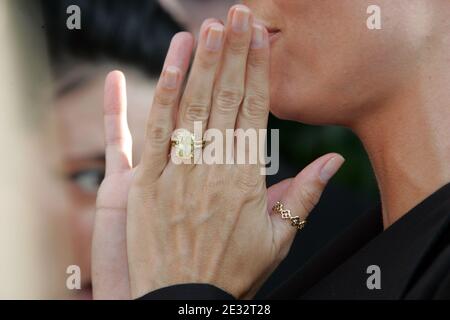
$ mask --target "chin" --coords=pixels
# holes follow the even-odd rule
[[[271,113],[276,117],[283,120],[293,120],[292,117],[293,115],[283,108],[282,107],[281,109],[277,103],[272,103],[270,109]]]
[[[273,115],[280,119],[299,122],[304,124],[313,125],[341,125],[345,126],[348,121],[348,118],[352,116],[350,111],[353,109],[348,106],[352,105],[343,97],[339,97],[335,95],[328,94],[322,90],[305,90],[301,92],[297,89],[293,88],[287,91],[286,87],[279,87],[275,86],[271,88],[271,106],[270,110]]]
[[[320,121],[320,115],[324,115],[325,113],[319,111],[319,108],[315,108],[313,104],[309,103],[303,99],[293,97],[288,92],[284,92],[280,90],[272,90],[271,101],[271,106],[270,110],[273,115],[279,119],[299,122],[307,124],[318,124]]]
[[[282,102],[284,101],[276,102],[276,99],[271,106],[271,113],[276,117],[283,120],[293,121],[309,125],[338,125],[342,124],[342,120],[339,115],[334,113],[340,108],[330,106],[326,106],[309,103],[303,101],[299,101],[295,105],[288,101]]]
[[[285,120],[292,120],[295,113],[295,104],[291,103],[288,103],[289,98],[286,99],[286,95],[289,95],[289,92],[284,92],[287,90],[281,90],[285,87],[279,86],[277,81],[271,81],[270,100],[270,110],[273,115],[280,119]],[[272,79],[277,79],[276,77],[272,76]]]

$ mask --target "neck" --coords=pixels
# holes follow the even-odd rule
[[[384,226],[386,229],[419,203],[441,187],[450,182],[450,80],[450,67],[448,59],[436,62],[436,68],[430,67],[433,63],[427,65],[429,69],[419,71],[420,76],[407,84],[406,89],[397,90],[396,95],[386,101],[356,126],[352,128],[363,142],[371,160],[379,186],[381,196]]]

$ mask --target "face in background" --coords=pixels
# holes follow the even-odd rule
[[[103,179],[105,169],[104,156],[103,109],[103,94],[104,80],[108,72],[118,67],[109,64],[97,65],[78,63],[76,67],[72,68],[57,80],[57,95],[54,107],[56,113],[64,163],[63,174],[65,178],[65,189],[69,200],[66,205],[70,221],[72,245],[75,257],[73,263],[81,268],[83,291],[76,292],[77,298],[86,299],[91,298],[91,281],[90,277],[91,253],[91,243],[93,228],[97,190]],[[142,150],[146,119],[151,105],[155,83],[140,72],[130,67],[119,68],[127,75],[128,111],[128,119],[131,132],[134,138],[133,155],[135,162],[139,159]]]
[[[311,124],[333,124],[349,126],[372,110],[372,106],[379,105],[384,100],[392,98],[393,93],[400,91],[412,77],[413,72],[417,69],[417,61],[425,62],[420,59],[430,37],[433,14],[433,1],[419,0],[381,0],[376,2],[382,9],[382,30],[369,30],[366,23],[369,16],[366,9],[374,2],[366,0],[243,0],[244,4],[248,5],[259,19],[263,20],[271,32],[272,47],[271,96],[273,113],[279,117]]]

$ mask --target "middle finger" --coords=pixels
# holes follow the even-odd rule
[[[226,38],[224,52],[221,66],[214,91],[213,104],[210,116],[208,127],[224,131],[227,129],[234,129],[238,112],[245,92],[246,67],[252,35],[252,30],[253,18],[250,9],[242,5],[236,5],[230,11],[226,31]]]

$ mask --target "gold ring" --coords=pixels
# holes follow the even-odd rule
[[[276,214],[280,214],[283,220],[289,220],[292,226],[297,228],[298,230],[302,230],[305,226],[307,222],[306,220],[302,220],[297,216],[293,217],[290,210],[284,208],[284,206],[281,202],[277,202],[272,209],[272,211]]]
[[[204,141],[200,141],[195,139],[195,135],[189,131],[185,129],[178,129],[173,133],[171,140],[172,146],[175,150],[177,157],[183,160],[188,160],[194,158],[194,149],[202,149],[206,143]]]

